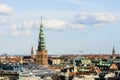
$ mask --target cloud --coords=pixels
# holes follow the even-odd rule
[[[15,37],[21,36],[25,35],[23,36],[27,35],[30,35],[31,34],[31,30],[38,30],[40,27],[40,21],[38,20],[33,20],[29,21],[24,21],[23,23],[19,24],[15,24],[11,25],[9,30],[11,35]],[[44,29],[55,30],[60,30],[73,29],[77,29],[75,28],[79,29],[77,28],[81,29],[84,29],[85,26],[81,24],[77,24],[72,22],[61,20],[56,19],[52,19],[50,20],[45,20],[42,22],[44,27],[46,28]]]
[[[101,12],[103,13],[83,13],[75,15],[76,22],[79,24],[88,25],[92,25],[101,24],[105,24],[110,23],[115,21],[115,18],[113,14],[109,13]]]
[[[112,15],[114,14],[109,13],[105,13],[101,12],[103,13],[83,13],[75,15],[75,19],[72,20],[74,21],[68,21],[57,19],[52,19],[44,20],[42,21],[43,25],[46,28],[44,29],[55,30],[61,30],[76,29],[83,29],[87,28],[88,25],[97,26],[97,27],[104,26],[107,24],[114,22],[116,20],[114,16]],[[19,24],[15,24],[11,25],[10,30],[11,34],[16,37],[19,36],[24,36],[29,35],[31,34],[31,30],[38,30],[40,27],[40,21],[38,20],[32,20],[28,21],[24,21],[24,22]]]
[[[67,27],[65,26],[67,22],[65,21],[54,19],[50,20],[46,20],[44,21],[45,27],[45,28],[50,29],[58,30],[65,29]]]
[[[39,27],[39,21],[34,20],[36,21],[32,20],[30,21],[24,21],[19,27],[22,29],[33,29],[37,28],[38,25]]]
[[[14,24],[10,26],[9,34],[12,34],[9,36],[17,37],[22,36],[26,36],[30,35],[30,30],[26,29],[28,28],[23,28],[22,25],[18,24]]]
[[[10,15],[13,11],[12,7],[9,6],[5,4],[0,4],[0,15]]]
[[[10,34],[15,37],[20,36],[21,35],[21,31],[17,30],[19,29],[18,26],[19,25],[14,24],[10,26]]]
[[[7,20],[3,19],[0,19],[0,25],[3,25],[7,23]]]
[[[32,21],[24,21],[23,23],[17,24],[12,24],[9,29],[9,32],[10,36],[16,37],[23,36],[29,36],[30,35],[32,30],[38,30],[40,25],[41,24],[37,21],[36,21],[30,20]]]
[[[46,20],[44,21],[45,25],[46,30],[47,29],[58,30],[63,30],[67,29],[76,28],[83,29],[84,27],[85,26],[81,24],[77,24],[73,22],[65,21],[63,20],[54,19],[50,20]]]
[[[68,22],[66,26],[68,26],[68,29],[85,29],[85,25],[81,24],[77,24],[72,22],[69,22],[69,24]]]

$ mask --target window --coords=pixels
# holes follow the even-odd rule
[[[47,58],[47,55],[44,55],[44,58]]]
[[[39,60],[39,56],[38,54],[38,58]]]
[[[42,59],[42,54],[41,57]]]

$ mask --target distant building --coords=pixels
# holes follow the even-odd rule
[[[0,79],[1,80],[18,80],[19,78],[19,73],[17,72],[4,70],[0,70],[0,77],[2,77],[2,79]]]
[[[50,57],[48,61],[50,65],[59,65],[61,63],[61,59],[58,57],[52,57],[51,59]]]
[[[48,67],[48,54],[46,48],[45,41],[44,32],[44,28],[42,24],[42,17],[41,20],[40,31],[38,45],[38,49],[36,53],[36,63],[39,65],[43,65],[44,67]]]

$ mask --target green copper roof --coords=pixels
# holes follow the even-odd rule
[[[38,45],[38,50],[42,51],[40,50],[46,50],[45,40],[44,33],[44,28],[42,24],[42,23],[41,21],[40,30],[39,38]]]

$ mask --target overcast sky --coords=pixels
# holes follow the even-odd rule
[[[103,54],[111,54],[113,46],[115,46],[116,52],[116,53],[120,53],[120,36],[119,38],[120,32],[120,0],[0,0],[0,54],[6,53],[11,54],[30,54],[30,51],[33,44],[34,50],[35,54],[36,53],[38,42],[39,28],[41,20],[41,15],[43,18],[43,22],[42,20],[45,30],[45,39],[46,45],[48,52],[48,54],[78,54],[85,53],[90,54],[88,53],[96,54],[94,53]]]

